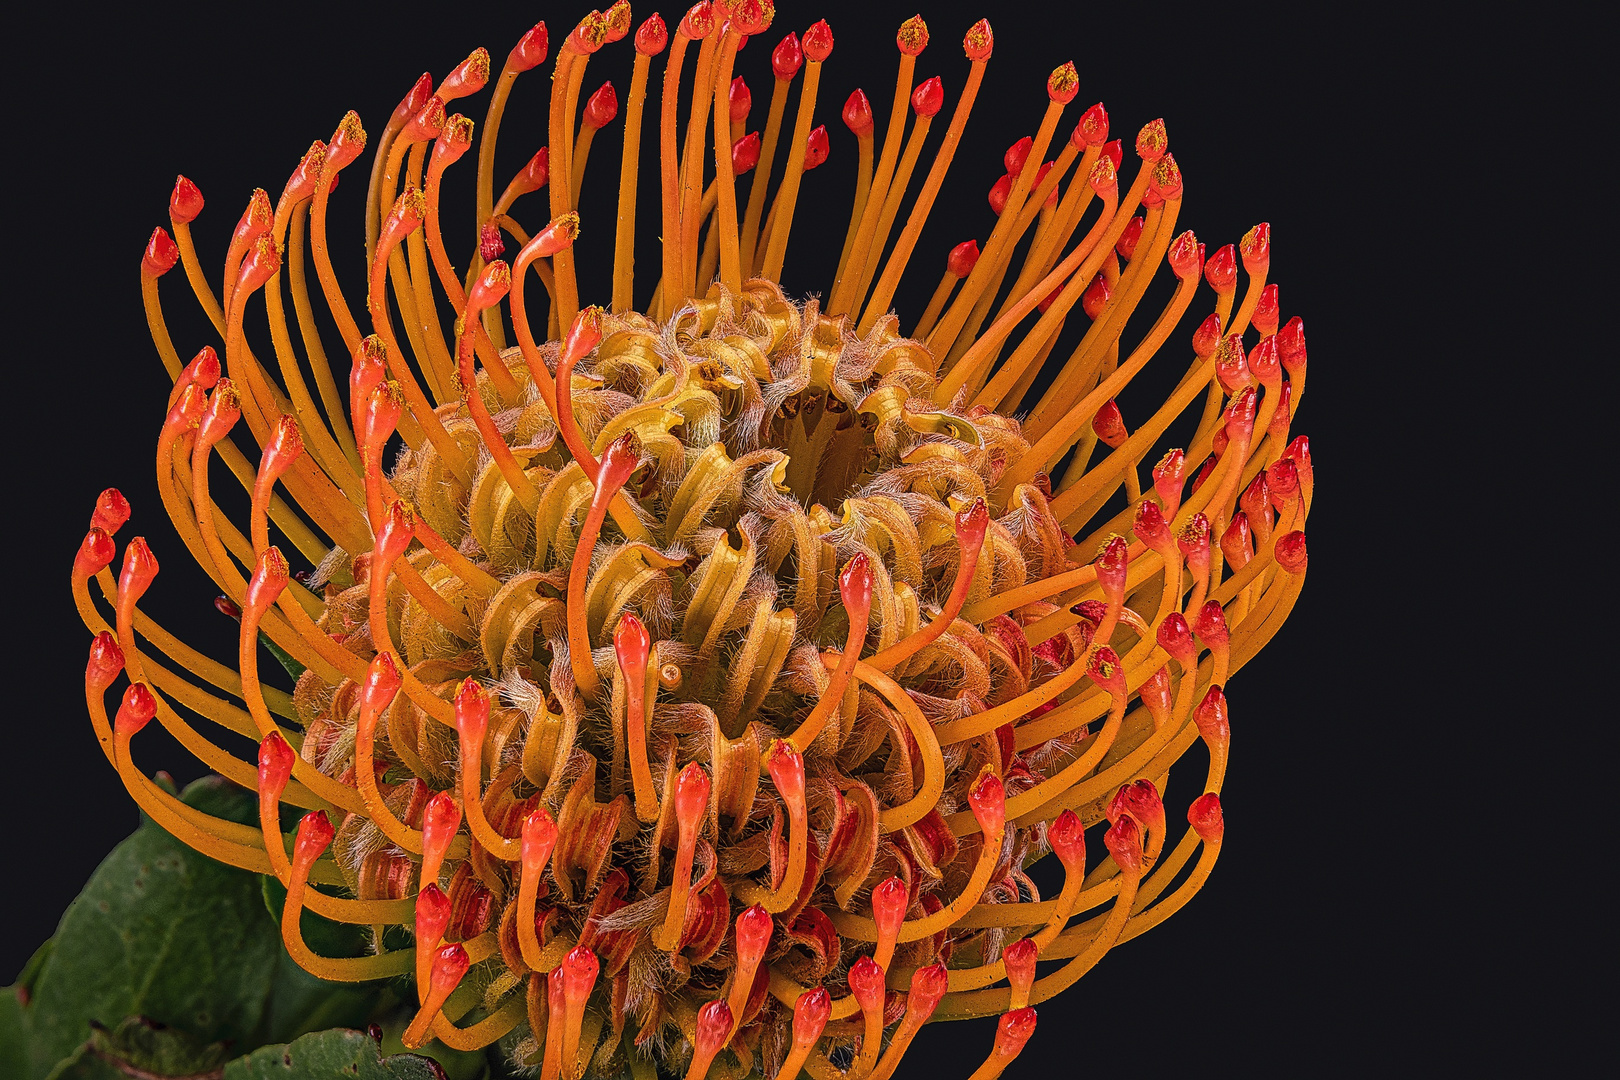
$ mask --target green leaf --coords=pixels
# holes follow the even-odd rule
[[[184,1032],[159,1024],[144,1017],[127,1017],[114,1031],[94,1024],[90,1039],[51,1072],[48,1080],[102,1080],[106,1078],[147,1077],[188,1077],[217,1076],[230,1053],[222,1043],[204,1045]]]
[[[28,1035],[19,988],[11,987],[0,991],[0,1075],[11,1077],[22,1077],[27,1075],[29,1068],[27,1048]]]
[[[305,666],[299,662],[273,642],[264,631],[260,631],[259,638],[260,643],[272,654],[292,677],[295,684],[305,671]]]
[[[249,1047],[264,1018],[271,976],[283,951],[276,928],[265,914],[257,875],[221,864],[189,848],[147,820],[106,858],[63,918],[33,981],[29,1001],[22,1009],[29,1068],[13,1075],[41,1078],[90,1039],[92,1022],[110,1026],[140,1014],[186,1033],[203,1044],[221,1041]],[[190,785],[181,798],[194,807],[237,821],[254,820],[253,794],[215,776]]]
[[[444,1073],[437,1064],[427,1058],[412,1054],[400,1054],[384,1057],[377,1042],[361,1031],[338,1029],[308,1034],[289,1043],[264,1046],[250,1054],[226,1063],[222,1080],[444,1080]]]
[[[322,980],[299,967],[283,949],[273,975],[265,1040],[284,1043],[304,1034],[326,1028],[363,1026],[379,1008],[387,983],[335,983]],[[305,909],[299,924],[306,944],[318,954],[331,957],[355,957],[368,953],[369,928],[330,921]],[[279,927],[287,890],[274,877],[261,877],[263,903],[272,922]]]

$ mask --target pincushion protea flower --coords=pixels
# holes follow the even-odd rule
[[[551,51],[544,23],[520,39],[497,74],[481,48],[436,85],[424,75],[374,136],[353,112],[303,156],[277,201],[255,190],[232,237],[218,295],[189,238],[204,197],[183,177],[141,260],[141,285],[153,339],[174,384],[155,450],[160,493],[179,536],[241,622],[236,670],[193,652],[138,609],[160,566],[144,538],[130,540],[114,578],[115,536],[132,511],[115,489],[102,493],[72,573],[73,596],[94,637],[86,675],[88,709],[105,754],[144,811],[196,850],[284,883],[283,939],[296,962],[330,981],[412,976],[419,1004],[404,1039],[473,1049],[506,1039],[514,1061],[546,1077],[672,1074],[889,1077],[926,1021],[1000,1014],[994,1047],[974,1078],[998,1076],[1033,1034],[1036,1005],[1077,981],[1110,949],[1173,915],[1205,882],[1222,848],[1229,677],[1274,635],[1301,592],[1313,481],[1308,442],[1288,435],[1306,383],[1302,322],[1281,323],[1266,224],[1213,254],[1177,226],[1183,183],[1160,120],[1137,134],[1135,178],[1121,190],[1122,147],[1097,104],[1053,147],[1078,83],[1072,63],[1052,72],[1039,129],[1007,150],[990,236],[951,248],[939,286],[916,322],[889,310],[954,155],[993,50],[986,21],[962,39],[972,68],[920,185],[912,182],[947,89],[914,69],[930,38],[921,17],[899,27],[899,73],[880,148],[872,102],[858,89],[841,108],[861,156],[836,276],[821,301],[791,302],[778,285],[796,219],[825,227],[843,210],[801,199],[803,177],[830,153],[815,111],[834,36],[824,21],[775,45],[767,121],[749,130],[753,97],[733,68],[743,41],[771,27],[769,2],[697,4],[670,31],[656,14],[633,31],[628,3],[590,14],[562,40],[549,84],[551,141],[495,197],[494,147],[508,95]],[[145,778],[132,740],[154,716],[213,770],[259,792],[259,828],[202,814]],[[622,116],[623,144],[611,296],[584,308],[572,260],[589,149]],[[370,144],[364,307],[342,289],[328,255],[327,197]],[[1115,401],[1181,321],[1204,279],[1216,296],[1169,400],[1131,428]],[[449,108],[490,86],[477,157],[476,257],[463,275],[448,258],[440,209],[441,176],[472,148],[475,122]],[[646,313],[635,309],[636,180],[644,126],[657,130],[662,256]],[[327,959],[302,939],[303,909],[343,923],[405,927],[415,947]],[[182,362],[163,322],[159,283],[178,263],[222,340]],[[1174,847],[1162,798],[1169,768],[1201,738],[1210,770]],[[1138,345],[1121,356],[1124,327],[1164,261],[1177,287]],[[626,92],[584,90],[592,57],[628,36],[635,54]],[[313,320],[310,263],[349,360],[346,390]],[[1192,442],[1141,471],[1172,419],[1203,399]],[[245,526],[215,506],[216,456],[251,496]],[[256,766],[219,747],[193,717],[261,741]],[[260,679],[261,640],[301,674],[290,694]],[[1059,895],[1043,899],[1024,869],[1050,851],[1066,874]],[[1066,363],[1046,361],[1077,305],[1088,327]],[[1087,870],[1086,831],[1095,827],[1109,855]],[[282,804],[307,810],[293,837],[281,834]],[[650,66],[661,55],[665,76],[647,118]],[[547,333],[538,328],[531,268],[545,291]],[[110,721],[104,698],[123,672],[129,682]],[[261,450],[257,467],[232,438],[242,427]],[[696,91],[683,123],[677,99],[689,70]],[[247,342],[268,317],[268,354]]]

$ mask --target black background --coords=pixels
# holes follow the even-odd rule
[[[1288,625],[1231,686],[1235,746],[1225,790],[1229,838],[1219,867],[1199,897],[1165,926],[1115,951],[1076,988],[1041,1008],[1040,1028],[1013,1075],[1339,1072],[1357,1063],[1417,1067],[1504,1060],[1525,1024],[1507,1020],[1496,986],[1536,966],[1535,854],[1501,831],[1511,813],[1490,805],[1497,778],[1476,764],[1481,747],[1504,745],[1530,759],[1536,744],[1510,734],[1505,701],[1479,702],[1457,664],[1483,658],[1467,635],[1514,631],[1465,606],[1460,589],[1477,562],[1468,538],[1436,550],[1437,517],[1473,504],[1461,487],[1491,461],[1447,459],[1515,365],[1482,334],[1493,318],[1525,318],[1524,295],[1492,270],[1493,235],[1520,235],[1532,201],[1486,187],[1519,167],[1525,122],[1492,47],[1466,27],[1440,31],[1394,11],[1268,13],[1210,4],[1191,17],[1146,4],[1119,11],[1023,4],[972,9],[924,4],[933,38],[917,72],[944,77],[949,108],[967,71],[959,36],[979,14],[992,18],[996,53],[952,172],[896,306],[916,318],[951,243],[990,230],[986,193],[1005,147],[1039,120],[1047,71],[1074,58],[1082,86],[1060,138],[1085,106],[1101,98],[1127,148],[1142,122],[1163,115],[1187,188],[1181,222],[1214,248],[1269,220],[1284,317],[1304,315],[1312,348],[1311,391],[1293,430],[1310,435],[1319,487],[1310,527],[1311,579]],[[141,315],[136,262],[179,170],[199,183],[209,205],[193,229],[205,266],[215,267],[251,187],[278,192],[305,147],[354,107],[373,133],[422,69],[439,77],[479,44],[500,60],[535,18],[547,18],[555,44],[583,11],[526,5],[319,5],[245,7],[153,5],[91,20],[69,4],[30,13],[33,29],[11,37],[13,87],[48,89],[49,109],[15,114],[10,139],[5,571],[12,680],[1,796],[9,850],[0,979],[14,975],[104,854],[135,825],[136,810],[95,748],[79,695],[87,639],[68,598],[68,569],[97,491],[118,485],[136,508],[120,539],[147,534],[164,568],[144,607],[190,642],[228,656],[236,637],[160,511],[149,462],[168,387]],[[832,135],[831,160],[806,180],[784,280],[790,295],[826,290],[844,229],[856,154],[837,112],[852,86],[865,87],[883,124],[892,90],[895,28],[914,4],[781,4],[774,27],[738,57],[761,124],[769,92],[768,47],[826,16],[838,43],[824,70],[818,115]],[[991,1041],[989,1021],[929,1028],[901,1076],[966,1076]],[[542,141],[546,67],[520,80],[502,132],[501,183]],[[609,251],[621,115],[594,149],[581,252]],[[369,156],[351,169],[334,201],[333,241],[340,274],[359,273],[359,210]],[[163,285],[170,328],[182,358],[213,339],[176,272]],[[138,747],[142,767],[194,778],[200,769],[153,725]],[[610,76],[623,95],[631,61],[627,42],[593,60],[586,90]],[[640,302],[656,273],[655,202],[643,195]],[[446,179],[446,211],[467,214],[473,166],[465,162]],[[607,263],[581,254],[584,298],[606,299]],[[1517,912],[1488,924],[1488,904],[1517,884]],[[1209,303],[1204,292],[1173,339],[1179,352]],[[447,223],[452,259],[465,263],[469,229]],[[1195,781],[1172,782],[1171,805],[1185,806]],[[819,199],[833,207],[819,229],[805,209]],[[1512,554],[1501,553],[1496,572],[1514,577]],[[481,124],[484,99],[459,104]],[[1506,295],[1496,309],[1479,278]]]

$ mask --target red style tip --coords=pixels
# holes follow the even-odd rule
[[[1236,246],[1229,244],[1222,247],[1209,257],[1204,268],[1205,279],[1218,294],[1225,295],[1233,292],[1235,288],[1237,269]]]
[[[979,62],[987,61],[991,57],[993,49],[993,31],[987,19],[981,19],[969,28],[964,37],[963,42],[964,53],[970,61]]]
[[[557,826],[552,816],[543,806],[528,814],[523,821],[521,837],[521,861],[524,871],[532,874],[538,873],[549,859],[559,834]]]
[[[109,488],[103,490],[97,498],[90,522],[91,527],[100,529],[110,536],[116,533],[130,518],[132,510],[127,500],[117,488]],[[210,348],[208,354],[213,355]],[[217,359],[215,365],[217,373]]]
[[[1191,671],[1196,661],[1198,653],[1189,624],[1180,612],[1170,612],[1161,623],[1157,631],[1156,639],[1159,646],[1182,666],[1184,671]]]
[[[311,145],[284,187],[282,198],[292,203],[308,198],[314,191],[315,186],[323,171],[326,154],[326,145],[317,139]]]
[[[269,546],[259,556],[253,573],[246,587],[245,610],[260,616],[281,594],[287,585],[290,577],[288,565],[283,555],[276,546]]]
[[[650,636],[643,623],[634,613],[626,612],[621,617],[614,631],[614,648],[620,667],[628,673],[633,667],[644,672],[651,646]]]
[[[752,96],[744,78],[739,75],[733,79],[728,92],[728,99],[730,120],[734,124],[740,124],[746,120],[752,105]]]
[[[258,785],[261,793],[268,791],[279,799],[290,779],[296,758],[296,754],[279,731],[273,731],[260,742],[258,761]]]
[[[873,574],[868,556],[862,552],[852,557],[845,566],[839,577],[840,595],[847,612],[870,612],[873,584]]]
[[[281,258],[271,237],[267,234],[260,236],[254,243],[251,251],[241,264],[236,283],[236,291],[244,296],[252,293],[267,283],[272,276],[278,272],[281,266]]]
[[[651,57],[660,54],[667,47],[668,39],[667,27],[659,14],[654,12],[638,29],[634,39],[634,48],[639,54]]]
[[[734,8],[731,14],[732,25],[745,39],[763,32],[768,29],[774,19],[775,11],[774,4],[767,0],[741,0]]]
[[[398,137],[406,145],[427,141],[436,138],[442,129],[446,118],[445,104],[443,99],[433,95],[402,129]]]
[[[1104,844],[1122,871],[1129,875],[1139,875],[1142,870],[1143,853],[1141,829],[1132,817],[1124,816],[1117,819],[1104,834]]]
[[[617,492],[641,464],[641,453],[636,437],[633,433],[627,432],[613,440],[603,453],[597,487],[598,491]]]
[[[511,271],[509,265],[500,259],[486,266],[468,293],[465,304],[464,315],[468,318],[475,317],[479,313],[498,304],[509,292],[511,284]]]
[[[1261,475],[1265,477],[1272,505],[1281,511],[1299,490],[1299,477],[1298,466],[1292,458],[1282,457]]]
[[[823,987],[819,986],[800,995],[795,1002],[792,1029],[794,1046],[814,1044],[820,1037],[830,1017],[831,1009],[830,993]]]
[[[1230,731],[1227,701],[1221,686],[1212,684],[1194,710],[1193,717],[1200,733],[1209,745],[1216,748],[1224,748],[1229,741]]]
[[[460,826],[462,815],[461,809],[449,792],[441,791],[429,799],[424,807],[422,825],[424,853],[434,852],[441,858]]]
[[[1132,526],[1132,532],[1150,548],[1162,552],[1173,542],[1169,528],[1158,505],[1150,500],[1145,500],[1139,505]]]
[[[687,765],[678,776],[675,795],[675,807],[678,824],[683,832],[696,827],[707,807],[710,790],[710,779],[701,766],[694,762]]]
[[[863,90],[857,88],[851,94],[843,107],[842,118],[846,126],[859,138],[872,136],[875,124],[871,103]]]
[[[179,259],[179,249],[169,233],[160,226],[154,230],[143,253],[142,262],[142,272],[151,277],[159,277],[167,273]]]
[[[390,654],[378,653],[369,665],[360,689],[360,702],[362,710],[375,718],[391,705],[402,683],[402,677]]]
[[[1088,177],[1088,183],[1095,193],[1106,196],[1109,191],[1117,189],[1118,181],[1117,171],[1118,162],[1104,153],[1095,163]]]
[[[226,435],[240,417],[240,395],[229,379],[221,379],[209,396],[207,406],[198,424],[198,440],[211,447]]]
[[[1195,354],[1200,360],[1206,360],[1215,355],[1223,339],[1221,320],[1219,314],[1211,313],[1200,325],[1193,335],[1192,343]]]
[[[1250,230],[1242,239],[1239,246],[1242,260],[1245,271],[1252,276],[1257,276],[1266,272],[1269,266],[1270,254],[1270,223],[1262,222]]]
[[[406,550],[412,540],[414,531],[414,514],[399,499],[388,505],[385,519],[374,540],[372,574],[379,580],[386,575],[388,567]]]
[[[1144,216],[1133,216],[1126,226],[1115,246],[1115,250],[1120,258],[1129,261],[1133,256],[1141,236],[1145,221]]]
[[[1229,634],[1222,605],[1217,600],[1209,600],[1200,609],[1194,629],[1198,637],[1208,646],[1213,649],[1224,648],[1229,642]]]
[[[1009,1059],[1017,1056],[1034,1033],[1037,1017],[1035,1009],[1030,1006],[1004,1013],[999,1020],[993,1053],[996,1058]]]
[[[1200,838],[1207,844],[1219,844],[1224,837],[1224,821],[1220,799],[1217,793],[1210,792],[1201,796],[1192,803],[1188,811],[1188,822]]]
[[[297,830],[294,846],[294,862],[307,869],[327,848],[335,837],[335,830],[325,811],[316,810],[308,813],[301,818]]]
[[[762,959],[769,944],[774,928],[774,920],[762,905],[755,904],[746,909],[737,916],[734,926],[739,963],[755,966]]]
[[[628,0],[617,0],[603,15],[605,22],[603,37],[604,44],[616,43],[624,38],[629,32],[632,20],[631,6]]]
[[[1095,560],[1097,580],[1112,604],[1122,602],[1128,567],[1128,542],[1122,537],[1114,533],[1101,545]]]
[[[143,537],[135,537],[126,548],[123,567],[119,583],[118,592],[121,598],[128,590],[133,590],[133,595],[137,598],[145,592],[159,571],[158,563]]]
[[[284,414],[279,418],[261,457],[261,470],[273,479],[279,478],[305,450],[296,418]]]
[[[732,152],[732,171],[734,177],[746,174],[757,166],[761,151],[759,133],[755,131],[748,133],[733,143]]]
[[[714,10],[711,0],[703,0],[689,9],[679,25],[678,32],[690,40],[701,40],[707,38],[714,28]]]
[[[115,545],[110,535],[100,527],[91,526],[75,556],[73,573],[76,579],[86,580],[110,564],[116,553]]]
[[[970,808],[984,836],[988,839],[992,837],[999,839],[1005,824],[1005,790],[1001,779],[986,767],[969,791]]]
[[[852,964],[847,975],[847,981],[852,993],[863,1012],[882,1011],[885,993],[885,975],[883,969],[869,956],[863,955]]]
[[[1100,146],[1107,142],[1109,125],[1108,116],[1103,103],[1099,102],[1087,110],[1080,119],[1071,136],[1071,142],[1078,148],[1082,146]]]
[[[880,941],[895,939],[899,932],[909,905],[909,890],[904,881],[897,877],[889,877],[872,890],[873,921],[877,926]]]
[[[1078,815],[1071,809],[1065,809],[1048,827],[1047,834],[1049,843],[1063,865],[1067,874],[1083,874],[1086,856],[1084,826]]]
[[[433,167],[442,170],[457,161],[470,149],[474,124],[472,120],[458,113],[448,117],[446,123],[434,145],[432,152]]]
[[[970,239],[953,247],[947,257],[947,272],[958,278],[965,278],[970,274],[980,255],[980,249],[976,240]]]
[[[375,384],[366,396],[359,434],[363,445],[374,454],[380,453],[387,439],[393,434],[404,407],[403,396],[396,382],[390,380]]]
[[[797,35],[789,31],[773,51],[771,59],[774,77],[778,81],[790,81],[797,73],[802,65],[804,57]]]
[[[1183,190],[1182,177],[1172,153],[1166,152],[1154,165],[1150,179],[1153,192],[1162,200],[1170,200],[1179,198]]]
[[[1279,290],[1277,283],[1269,283],[1263,290],[1260,298],[1251,316],[1251,323],[1259,333],[1268,337],[1276,333],[1280,319]]]
[[[1204,245],[1197,242],[1196,235],[1188,229],[1173,241],[1167,253],[1168,260],[1178,279],[1184,281],[1195,280],[1203,266],[1204,252]],[[1215,322],[1218,332],[1219,320]]]
[[[183,175],[178,175],[170,199],[170,216],[176,224],[188,224],[198,217],[204,208],[204,199],[197,185]]]
[[[367,136],[358,114],[351,109],[340,121],[328,143],[325,161],[325,171],[333,176],[329,190],[336,190],[337,174],[364,151],[367,141]]]
[[[470,959],[463,945],[459,943],[452,943],[439,949],[434,956],[430,977],[431,995],[441,999],[454,990],[470,968]]]
[[[1014,179],[1011,174],[1006,174],[997,180],[988,192],[987,199],[992,210],[998,217],[1002,214],[1009,199]]]
[[[1070,61],[1055,69],[1047,79],[1047,89],[1050,100],[1065,105],[1072,101],[1078,91],[1078,76],[1074,63]]]
[[[1232,401],[1227,413],[1226,430],[1231,440],[1247,444],[1251,439],[1258,406],[1258,396],[1254,386],[1249,386],[1239,392]]]
[[[1275,556],[1277,562],[1287,573],[1296,574],[1304,572],[1308,563],[1306,535],[1303,531],[1293,531],[1279,538],[1276,543]]]
[[[530,70],[544,62],[549,54],[549,33],[543,19],[522,36],[508,55],[507,66],[517,73]]]
[[[1180,449],[1171,449],[1154,467],[1152,471],[1154,489],[1164,504],[1166,513],[1173,516],[1180,503],[1185,462],[1184,452]]]
[[[444,79],[436,94],[442,102],[447,102],[476,93],[487,84],[490,72],[490,57],[486,48],[478,47]]]
[[[766,757],[767,767],[774,785],[783,798],[790,801],[802,801],[805,794],[805,774],[803,756],[784,740],[774,741]]]
[[[583,121],[586,125],[594,129],[600,129],[606,126],[616,118],[618,110],[618,100],[611,81],[605,81],[602,85],[588,100],[584,110]]]
[[[98,695],[104,694],[124,668],[124,657],[112,633],[104,630],[94,637],[89,653],[86,668],[86,683],[88,688]]]
[[[414,927],[417,942],[428,947],[436,946],[448,928],[453,906],[448,896],[437,883],[427,883],[421,887],[416,899]]]
[[[1303,319],[1295,315],[1277,334],[1277,341],[1279,356],[1283,365],[1291,376],[1304,369],[1306,363],[1307,353]]]
[[[1123,816],[1128,815],[1136,821],[1141,828],[1156,831],[1162,835],[1166,827],[1166,818],[1164,806],[1158,790],[1150,780],[1140,778],[1120,787],[1104,811],[1110,823],[1116,822]]]
[[[1149,122],[1140,130],[1136,139],[1136,152],[1146,163],[1156,163],[1165,153],[1168,146],[1168,138],[1164,120],[1160,118]]]
[[[964,550],[979,548],[983,543],[989,524],[989,511],[983,497],[979,497],[955,516],[956,534],[959,546]]]
[[[912,975],[906,1009],[916,1017],[916,1022],[924,1022],[929,1018],[948,989],[949,973],[944,963],[937,962],[917,969]]]
[[[806,30],[802,40],[802,46],[805,57],[813,62],[824,62],[830,55],[834,42],[830,28],[825,20],[820,20]]]
[[[156,714],[157,708],[156,700],[145,683],[134,683],[126,689],[116,714],[114,723],[115,731],[122,735],[133,736],[146,726]]]
[[[564,344],[564,357],[571,362],[576,362],[590,353],[601,342],[602,334],[599,308],[588,307],[583,309],[576,315]]]
[[[575,946],[565,956],[562,963],[565,999],[575,1002],[583,1002],[589,995],[596,981],[600,968],[600,962],[594,951],[583,946]]]
[[[454,718],[456,727],[462,738],[476,744],[481,744],[488,725],[490,702],[487,692],[472,678],[465,678],[460,685],[454,700]]]
[[[1086,316],[1094,321],[1102,315],[1112,297],[1113,293],[1105,277],[1099,273],[1082,295],[1081,305]]]
[[[492,222],[482,225],[480,231],[479,250],[481,258],[488,262],[501,258],[505,251],[505,244],[500,227]]]
[[[1022,938],[1006,948],[1003,953],[1003,961],[1008,982],[1027,999],[1035,979],[1038,948],[1034,940],[1030,938]]]
[[[1229,393],[1234,393],[1252,384],[1253,378],[1248,368],[1241,335],[1233,334],[1223,338],[1215,353],[1216,372],[1223,388]],[[1218,453],[1223,448],[1216,448]]]
[[[698,1012],[694,1038],[696,1052],[706,1058],[712,1058],[720,1050],[730,1033],[733,1022],[731,1009],[725,1000],[714,1000],[703,1005]]]
[[[1208,519],[1201,511],[1193,515],[1177,536],[1177,542],[1192,571],[1200,575],[1208,572],[1209,562],[1209,543],[1210,527]]]
[[[1087,673],[1094,683],[1108,691],[1112,696],[1120,697],[1126,694],[1126,686],[1124,668],[1117,654],[1111,647],[1103,645],[1093,654]]]
[[[944,99],[942,81],[938,76],[934,76],[917,86],[911,96],[911,105],[918,118],[931,118],[938,114],[943,105]]]
[[[1172,707],[1173,697],[1173,688],[1167,664],[1154,672],[1139,690],[1142,701],[1148,706],[1157,726],[1168,720],[1168,710]]]

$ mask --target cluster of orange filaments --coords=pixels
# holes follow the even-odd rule
[[[1174,914],[1205,882],[1221,850],[1228,678],[1271,638],[1300,595],[1313,481],[1308,443],[1288,436],[1305,387],[1302,324],[1281,326],[1266,225],[1209,258],[1190,232],[1175,234],[1183,184],[1160,120],[1141,129],[1130,187],[1101,104],[1052,145],[1078,80],[1072,63],[1053,71],[1038,132],[1008,149],[989,238],[960,244],[909,337],[889,307],[952,160],[992,52],[987,22],[966,32],[970,73],[920,188],[912,180],[946,93],[938,77],[913,85],[929,32],[919,17],[899,28],[899,74],[880,150],[871,103],[858,89],[842,109],[861,156],[838,272],[822,302],[790,303],[778,285],[806,174],[829,153],[815,107],[833,36],[824,22],[774,47],[768,120],[750,132],[751,92],[733,70],[739,47],[773,21],[769,2],[702,2],[670,33],[656,14],[633,33],[610,304],[581,308],[572,254],[588,152],[620,112],[610,83],[580,103],[586,66],[632,28],[628,3],[586,17],[558,48],[549,91],[552,140],[494,197],[495,137],[514,82],[549,53],[544,24],[522,37],[495,78],[482,48],[437,85],[423,75],[376,136],[366,213],[366,336],[327,255],[327,197],[369,140],[355,113],[304,155],[277,203],[256,190],[231,239],[218,295],[189,238],[203,196],[183,177],[141,263],[150,332],[175,384],[155,448],[159,491],[180,538],[241,624],[235,670],[189,649],[138,609],[159,568],[144,538],[129,541],[116,580],[114,535],[131,514],[121,495],[106,491],[73,568],[73,596],[95,638],[86,677],[88,709],[109,762],[152,818],[201,852],[284,883],[283,938],[295,961],[330,981],[413,976],[418,1002],[404,1041],[474,1049],[499,1040],[544,1078],[637,1074],[888,1077],[928,1020],[1001,1014],[994,1048],[974,1078],[998,1076],[1034,1031],[1034,1005],[1076,982],[1110,949]],[[132,760],[132,739],[154,716],[209,767],[260,794],[258,828],[209,817],[149,781]],[[663,255],[647,315],[633,310],[636,183],[650,66],[666,56],[657,116]],[[1185,375],[1164,405],[1131,430],[1114,401],[1180,322],[1203,279],[1216,293]],[[438,203],[442,174],[473,146],[474,121],[447,109],[490,86],[477,160],[477,254],[463,277],[446,254]],[[178,262],[223,342],[182,363],[164,326],[158,283]],[[414,945],[350,959],[318,956],[299,930],[304,909],[339,922],[406,929]],[[1165,785],[1171,765],[1202,739],[1210,766],[1179,842],[1168,848]],[[1136,347],[1122,357],[1121,333],[1163,261],[1178,285]],[[345,391],[316,329],[306,268],[310,261],[351,363]],[[210,492],[219,458],[252,497],[245,531],[221,515]],[[1171,420],[1204,401],[1190,446],[1141,469]],[[198,717],[261,742],[257,764],[237,759],[192,724]],[[302,671],[291,694],[260,681],[261,640]],[[1062,891],[1044,900],[1024,869],[1049,851],[1063,864]],[[1046,361],[1077,304],[1089,326],[1065,364]],[[525,299],[531,268],[546,291],[548,334],[536,338]],[[244,330],[261,300],[273,350],[256,355]],[[544,188],[551,204],[532,237],[514,216]],[[1109,856],[1087,868],[1086,829],[1097,826]],[[696,91],[683,128],[677,102],[688,65]],[[309,811],[290,837],[280,832],[283,803]],[[122,671],[129,683],[110,722],[104,698]],[[261,453],[257,468],[232,437],[244,426]],[[271,528],[311,569],[293,574]]]

